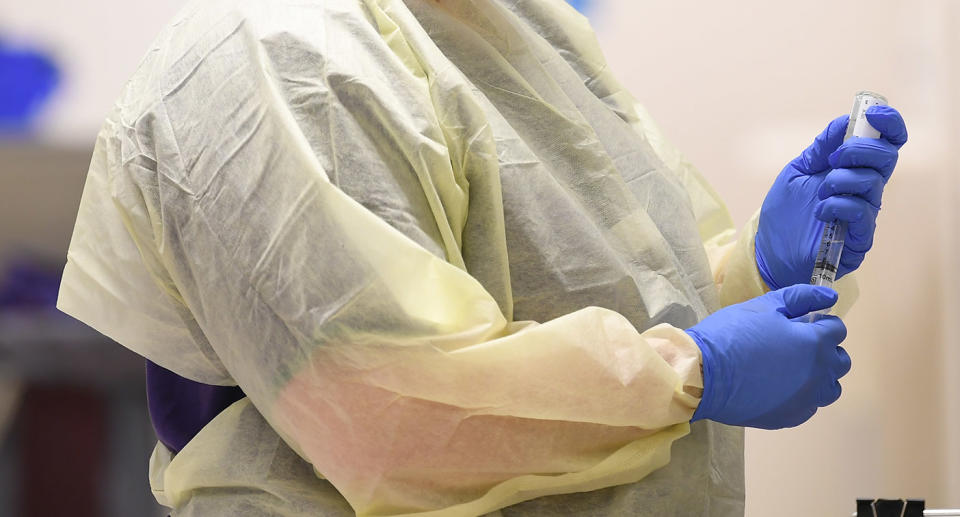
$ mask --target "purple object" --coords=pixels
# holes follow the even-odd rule
[[[182,377],[148,360],[146,364],[146,382],[149,414],[154,428],[160,442],[176,454],[207,424],[227,407],[246,396],[239,387],[228,387],[203,384]]]
[[[15,263],[8,267],[0,281],[0,310],[7,309],[38,309],[55,306],[58,295],[62,266],[55,268],[38,265],[34,262],[24,260]]]

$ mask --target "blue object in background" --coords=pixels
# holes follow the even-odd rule
[[[50,57],[31,49],[15,48],[0,41],[0,131],[7,133],[21,132],[29,128],[31,122],[59,83],[60,73],[56,65]]]
[[[575,8],[582,13],[586,14],[591,4],[590,0],[567,0],[569,4]]]

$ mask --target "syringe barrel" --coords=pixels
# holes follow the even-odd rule
[[[836,220],[825,225],[811,277],[811,284],[831,287],[839,267],[847,226],[844,222]],[[871,106],[889,104],[884,96],[867,90],[858,92],[855,96],[853,107],[844,141],[852,137],[875,138],[880,138],[881,133],[871,126],[866,116],[866,110]],[[810,321],[814,321],[823,315],[829,313],[828,309],[810,313]]]

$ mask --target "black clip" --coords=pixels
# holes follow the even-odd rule
[[[872,500],[862,499],[857,499],[857,517],[923,517],[925,508],[925,500],[908,500],[902,499],[894,500],[876,499]]]

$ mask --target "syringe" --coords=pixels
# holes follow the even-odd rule
[[[836,277],[847,231],[847,221],[835,220],[825,224],[816,259],[810,284],[831,287]],[[844,142],[851,137],[880,138],[881,134],[870,125],[866,117],[866,111],[869,106],[878,105],[888,105],[885,96],[869,91],[861,91],[856,94]],[[819,311],[811,312],[809,316],[811,323],[829,312],[829,308]]]

